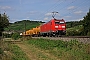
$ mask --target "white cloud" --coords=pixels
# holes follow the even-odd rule
[[[43,21],[41,20],[31,20],[34,21]]]
[[[0,9],[3,10],[10,10],[13,9],[9,6],[0,6]]]
[[[46,13],[45,16],[52,16],[52,13]]]
[[[37,11],[31,11],[28,13],[32,14],[37,13]]]
[[[72,16],[65,16],[65,18],[70,18]]]
[[[66,9],[70,10],[75,9],[75,6],[71,6]]]
[[[31,17],[26,17],[28,19]]]
[[[38,14],[38,12],[36,11],[29,11],[25,14],[34,15]]]
[[[45,16],[52,16],[54,14],[52,13],[46,13]],[[56,13],[56,16],[60,16],[60,14],[58,13]]]
[[[82,18],[80,19],[76,19],[70,20],[66,20],[66,22],[69,21],[79,21],[84,19]]]
[[[45,18],[43,19],[45,20],[49,20],[49,18],[47,17]]]
[[[73,13],[77,14],[82,14],[84,12],[82,11],[77,11]]]
[[[17,21],[21,21],[18,19],[10,19],[10,23],[13,23]]]

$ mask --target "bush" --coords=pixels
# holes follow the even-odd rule
[[[12,38],[16,40],[20,38],[21,36],[20,37],[19,33],[13,33],[12,36]]]
[[[80,35],[80,31],[72,30],[70,30],[66,32],[66,35],[69,36],[77,36],[78,35],[79,36]]]
[[[0,47],[0,54],[3,54],[3,51]]]
[[[90,32],[89,33],[88,31],[87,36],[90,36]]]

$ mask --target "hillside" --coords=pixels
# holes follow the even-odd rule
[[[9,28],[5,28],[5,31],[12,31],[21,32],[25,31],[25,27],[26,25],[26,30],[28,30],[40,25],[45,22],[39,21],[35,21],[25,20],[21,20],[23,21],[18,21],[14,23],[12,23],[7,27]],[[82,21],[72,21],[70,22],[66,22],[66,28],[67,34],[65,35],[73,35],[71,34],[75,35],[82,35],[80,33],[82,32],[80,30],[83,28]],[[75,33],[76,33],[77,34],[75,34]]]
[[[73,21],[69,22],[66,22],[66,35],[71,36],[81,36],[82,34],[83,25],[82,21]]]
[[[41,24],[45,22],[39,21],[35,21],[25,20],[21,20],[23,21],[18,21],[13,23],[9,23],[11,24],[7,27],[9,28],[5,28],[5,31],[24,31],[25,29],[25,23],[26,25],[26,30],[31,29],[35,27],[40,25]],[[71,28],[76,26],[83,25],[78,21],[69,21],[71,22],[66,22],[66,28]]]
[[[17,21],[18,22],[12,23],[8,26],[8,28],[5,28],[5,31],[24,31],[25,30],[25,26],[26,26],[26,30],[28,30],[40,25],[40,24],[45,23],[40,21],[30,21],[30,20]],[[25,24],[26,24],[26,25]]]

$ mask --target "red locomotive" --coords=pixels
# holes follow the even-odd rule
[[[51,19],[50,21],[39,26],[30,30],[26,31],[26,35],[25,32],[21,33],[20,35],[34,36],[59,36],[67,34],[66,33],[66,24],[64,20],[63,19],[59,20],[60,19],[56,19],[54,18],[55,16],[56,14],[54,13],[59,13],[57,12],[51,12],[54,14],[52,16],[54,19]]]
[[[66,33],[66,24],[64,20],[62,19],[63,20],[53,19],[48,22],[40,26],[40,35],[45,36],[59,36],[67,34]]]

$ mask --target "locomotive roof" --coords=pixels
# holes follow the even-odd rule
[[[64,22],[64,19],[50,19],[53,20],[63,20]]]
[[[63,19],[51,19],[51,20],[40,25],[43,25],[53,20],[64,21],[66,20]]]

